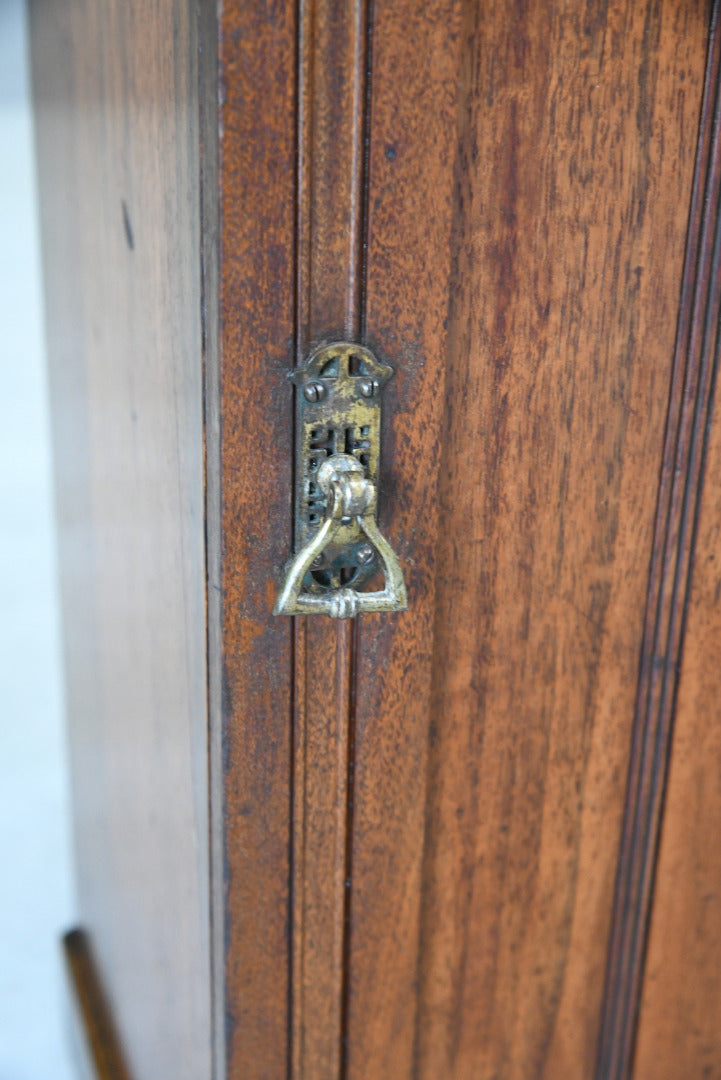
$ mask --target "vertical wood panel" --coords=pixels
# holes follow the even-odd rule
[[[219,206],[219,334],[216,381],[219,402],[217,423],[208,427],[208,470],[218,470],[217,502],[209,504],[210,623],[217,619],[217,650],[212,650],[210,677],[212,745],[211,777],[215,793],[214,831],[224,838],[213,869],[213,889],[223,899],[213,910],[224,923],[216,933],[216,982],[224,983],[225,1044],[218,1045],[218,1076],[234,1080],[287,1080],[289,1057],[288,1016],[290,950],[291,740],[291,628],[289,622],[272,617],[276,573],[290,547],[292,438],[285,375],[293,360],[295,265],[294,228],[295,170],[296,24],[294,5],[286,2],[249,4],[232,1],[225,4],[220,17],[218,190]]]
[[[721,694],[721,626],[719,596],[719,537],[721,530],[721,501],[718,479],[721,475],[721,444],[718,409],[711,430],[678,693],[669,777],[659,855],[633,1076],[639,1080],[675,1080],[679,1077],[700,1077],[716,1080],[721,1076],[721,878],[718,839],[721,826],[721,723],[719,713]]]
[[[352,718],[355,630],[353,623],[306,617],[295,619],[294,810],[293,880],[294,884],[293,1019],[293,1076],[298,1080],[333,1080],[340,1075],[343,1050],[343,1005],[347,888],[348,770],[353,751]],[[366,0],[306,0],[300,8],[299,74],[296,360],[300,364],[312,347],[324,340],[360,340],[363,317],[363,275],[367,5]]]
[[[413,1065],[426,761],[435,578],[432,554],[436,536],[438,447],[442,439],[443,382],[450,262],[458,43],[458,4],[444,0],[427,4],[375,2],[373,10],[367,273],[366,341],[397,370],[384,393],[384,423],[379,498],[379,522],[403,565],[409,598],[408,612],[364,616],[358,620],[358,643],[350,913],[351,919],[348,967],[347,1077],[395,1080],[412,1076]]]
[[[633,1076],[667,1078],[678,1076],[721,1077],[721,977],[721,924],[718,900],[721,893],[721,868],[717,854],[721,802],[718,779],[721,762],[719,711],[720,650],[718,544],[721,527],[721,441],[717,416],[712,415],[718,366],[721,289],[721,46],[716,3],[709,58],[707,90],[701,133],[679,331],[675,408],[670,415],[673,455],[669,463],[668,566],[659,587],[659,609],[667,613],[655,655],[659,655],[658,734],[646,752],[653,763],[650,799],[655,813],[648,845],[656,853],[668,753],[671,759],[653,901],[649,894],[639,927],[641,957],[651,906],[648,954],[641,1004],[638,1043]]]
[[[619,2],[602,8],[463,6],[457,58],[453,12],[375,6],[369,209],[368,341],[399,366],[389,393],[397,396],[386,447],[383,520],[406,560],[411,600],[409,615],[365,618],[360,622],[351,908],[349,1075],[451,1077],[588,1075],[593,1071],[662,443],[706,43],[706,10],[670,3],[634,7]],[[449,344],[442,332],[450,294]],[[438,412],[445,370],[445,413]],[[426,679],[433,655],[433,689]]]
[[[597,1067],[598,1079],[624,1078],[630,1075],[659,834],[688,590],[689,569],[693,556],[693,526],[701,474],[701,434],[708,414],[715,327],[718,317],[714,268],[719,184],[718,87],[721,42],[714,28],[710,40],[682,286],[679,295],[679,313],[652,554],[624,816]],[[712,25],[717,24],[718,2],[713,10]]]
[[[448,381],[448,437],[443,447],[436,625],[432,742],[430,757],[419,1031],[420,1077],[587,1077],[593,1071],[667,401],[706,43],[706,10],[671,1],[658,4],[580,5],[574,10],[532,2],[515,21],[504,7],[466,10]]]
[[[193,11],[183,0],[160,0],[152,5],[77,0],[59,5],[38,1],[31,4],[31,36],[46,289],[47,339],[51,388],[79,912],[134,1080],[197,1080],[210,1077],[210,1007],[208,962],[206,709],[203,501],[203,453],[197,36]]]

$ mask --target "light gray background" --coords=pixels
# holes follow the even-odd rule
[[[0,831],[0,1080],[72,1080],[72,1071],[64,1022],[59,937],[74,918],[70,865],[69,803],[60,671],[58,620],[38,232],[28,65],[26,14],[23,0],[0,0]]]

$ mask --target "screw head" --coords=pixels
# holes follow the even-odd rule
[[[367,398],[373,397],[379,389],[379,384],[377,379],[364,377],[359,382],[359,388],[362,395]]]
[[[356,550],[355,557],[358,564],[364,566],[368,565],[373,561],[375,553],[373,548],[369,544],[365,544]]]
[[[303,393],[306,400],[311,403],[315,403],[320,401],[326,396],[326,387],[322,384],[318,382],[310,382],[304,388]]]

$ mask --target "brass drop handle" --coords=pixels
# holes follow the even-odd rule
[[[362,612],[399,611],[407,609],[407,598],[402,570],[392,549],[378,528],[375,518],[377,495],[375,484],[365,477],[363,467],[355,456],[339,453],[326,458],[317,471],[317,484],[327,500],[326,517],[318,531],[291,561],[274,609],[276,615],[325,613],[335,618],[351,618]],[[365,536],[379,557],[386,583],[381,591],[361,592],[345,585],[327,593],[313,593],[304,588],[304,581],[314,564],[318,564],[329,545],[337,543],[341,537],[352,544]]]

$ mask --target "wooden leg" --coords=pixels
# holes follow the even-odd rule
[[[94,963],[88,935],[80,929],[75,929],[63,936],[63,948],[68,982],[74,1040],[77,1049],[83,1080],[131,1080],[131,1075],[126,1066],[108,1004]]]

